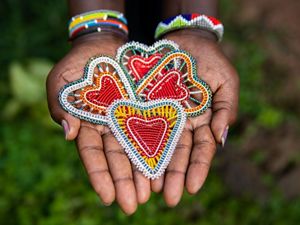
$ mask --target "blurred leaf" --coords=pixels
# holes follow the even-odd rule
[[[9,101],[5,106],[3,110],[2,115],[4,118],[5,119],[11,120],[13,118],[18,114],[21,108],[21,104],[17,100],[13,99]]]
[[[22,104],[33,104],[40,101],[45,100],[45,86],[46,78],[49,72],[53,66],[53,64],[46,60],[40,59],[30,59],[25,65],[17,62],[13,62],[10,66],[10,79],[12,91],[15,98]]]
[[[284,118],[284,116],[283,112],[280,111],[271,107],[264,107],[258,116],[257,121],[260,125],[262,125],[267,128],[275,128],[281,124]]]

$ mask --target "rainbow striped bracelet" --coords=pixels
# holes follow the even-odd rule
[[[221,41],[224,33],[224,27],[222,23],[217,19],[213,17],[204,15],[202,14],[192,13],[194,14],[181,14],[164,20],[159,23],[156,29],[155,34],[155,39],[159,39],[160,38],[164,35],[172,31],[189,28],[197,28],[205,30],[212,32],[216,35],[219,42]]]
[[[99,10],[95,11],[92,11],[77,15],[72,18],[69,23],[69,39],[72,40],[82,35],[94,32],[111,31],[123,35],[127,37],[128,33],[127,21],[123,14],[119,12],[115,11],[107,10]]]

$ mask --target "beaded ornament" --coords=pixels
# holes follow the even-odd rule
[[[137,42],[130,42],[124,45],[118,49],[116,59],[124,70],[131,78],[135,84],[147,74],[150,69],[154,67],[161,58],[167,53],[178,49],[178,45],[174,42],[169,40],[162,40],[155,42],[152,46],[148,46]]]
[[[123,71],[115,60],[107,56],[100,56],[98,57],[91,58],[85,67],[83,78],[65,85],[59,95],[59,100],[62,107],[68,112],[74,116],[87,121],[98,124],[107,124],[106,113],[107,108],[115,99],[129,99],[136,100],[135,93],[131,85]]]
[[[211,105],[212,97],[212,93],[209,86],[197,76],[196,61],[192,56],[186,52],[181,50],[178,50],[167,53],[137,84],[136,94],[145,101],[152,101],[150,100],[169,98],[179,101],[183,105],[188,116],[197,116],[203,113]]]
[[[134,165],[148,178],[155,179],[162,175],[169,163],[177,143],[185,125],[186,119],[186,115],[182,106],[177,101],[165,99],[161,99],[147,102],[138,102],[130,100],[116,100],[108,109],[108,123],[113,133],[118,141],[124,148],[128,156]]]
[[[212,94],[208,85],[197,76],[196,63],[193,57],[184,51],[178,50],[178,46],[173,42],[164,40],[156,43],[150,47],[134,42],[125,45],[118,50],[117,61],[107,56],[100,56],[91,58],[85,67],[83,77],[64,86],[59,95],[60,104],[66,111],[74,116],[92,123],[108,125],[111,129],[119,143],[123,146],[132,163],[148,178],[155,179],[162,175],[169,163],[185,124],[187,116],[196,116],[204,112],[211,105]]]

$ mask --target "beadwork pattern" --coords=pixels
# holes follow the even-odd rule
[[[91,11],[77,15],[72,18],[69,23],[69,40],[73,40],[83,35],[94,32],[107,32],[107,31],[115,33],[127,37],[128,33],[127,20],[121,12],[109,10],[94,10],[96,11]]]
[[[169,40],[161,40],[154,43],[151,47],[137,42],[130,42],[124,45],[118,49],[116,59],[120,64],[122,68],[125,72],[127,74],[131,77],[133,83],[135,84],[147,74],[150,69],[154,67],[161,58],[167,53],[178,49],[178,45],[174,42]]]
[[[211,105],[212,97],[212,93],[209,86],[202,80],[198,77],[195,60],[191,55],[186,52],[181,50],[177,50],[168,53],[150,70],[148,74],[141,79],[137,85],[136,94],[145,101],[148,101],[161,98],[170,98],[178,100],[183,105],[188,116],[197,116],[203,113]]]
[[[162,175],[169,163],[177,143],[185,125],[186,119],[186,115],[182,106],[174,100],[163,99],[146,102],[138,102],[130,100],[116,100],[108,109],[108,123],[112,131],[119,142],[124,148],[128,156],[134,165],[148,178],[155,179]]]
[[[204,15],[202,14],[192,13],[194,14],[184,14],[172,17],[162,21],[158,25],[155,32],[155,39],[157,39],[161,37],[165,34],[175,30],[187,28],[198,28],[207,30],[213,32],[217,37],[219,41],[221,41],[224,33],[224,27],[221,22],[217,19],[213,17]]]
[[[62,107],[68,112],[74,116],[87,121],[98,124],[107,124],[106,111],[107,107],[116,99],[129,99],[136,100],[135,93],[131,85],[123,71],[115,60],[107,56],[99,56],[97,57],[91,58],[85,67],[83,78],[65,85],[59,95],[59,100]]]
[[[87,21],[92,21],[96,19],[103,19],[112,18],[117,19],[121,21],[125,24],[127,24],[127,21],[123,14],[117,11],[109,10],[93,10],[95,11],[91,11],[77,15],[71,18],[71,19],[69,22],[69,30],[70,30],[82,23],[89,22]]]

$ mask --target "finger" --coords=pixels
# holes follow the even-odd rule
[[[107,162],[103,150],[103,146],[102,139],[100,135],[98,130],[89,123],[83,122],[82,124],[76,141],[80,157],[87,172],[91,183],[94,189],[101,199],[104,204],[107,205],[111,204],[115,198],[115,191],[112,179],[108,169]]]
[[[66,140],[72,140],[76,138],[77,137],[80,126],[80,121],[79,119],[74,117],[69,114],[60,106],[58,98],[58,94],[61,88],[67,83],[69,83],[64,78],[64,74],[57,75],[55,74],[57,70],[52,70],[54,71],[51,71],[47,79],[47,85],[46,83],[47,91],[48,107],[52,118],[56,122],[62,126],[64,130]]]
[[[164,174],[162,175],[158,178],[157,179],[151,180],[151,190],[156,193],[158,193],[162,191],[164,183]]]
[[[227,137],[228,127],[230,125],[236,120],[238,108],[239,84],[238,77],[233,70],[233,75],[218,89],[214,95],[212,105],[213,114],[212,118],[211,127],[214,135],[217,142],[222,144],[224,146]]]
[[[143,175],[134,165],[133,168],[133,174],[135,186],[137,194],[137,200],[139,204],[143,204],[147,202],[149,200],[151,193],[150,180]]]
[[[185,177],[188,166],[192,145],[192,132],[186,129],[185,129],[182,134],[180,139],[177,145],[169,165],[167,168],[165,175],[164,192],[164,197],[166,202],[168,206],[172,207],[176,206],[179,202],[182,196],[184,188]]]
[[[116,197],[117,201],[124,212],[129,215],[135,212],[137,207],[137,202],[135,186],[134,186],[132,170],[129,160],[126,155],[124,150],[117,141],[111,132],[107,131],[103,136],[104,147],[104,151],[108,162],[110,172],[112,176],[116,191]]]
[[[212,133],[208,125],[202,125],[194,130],[193,141],[194,144],[192,149],[189,166],[187,173],[186,180],[186,187],[188,192],[192,194],[197,193],[202,186],[208,174],[211,162],[216,150],[216,146],[214,138]]]

